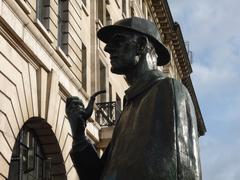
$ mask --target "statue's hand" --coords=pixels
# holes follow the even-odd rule
[[[75,96],[74,96],[67,98],[66,105],[66,114],[69,120],[70,126],[71,126],[72,134],[74,139],[77,139],[85,137],[86,119],[84,119],[85,109],[82,100]]]
[[[84,106],[82,100],[75,96],[71,96],[73,97],[68,97],[66,103],[66,113],[69,119],[70,118],[73,116],[76,116],[83,115],[85,112]]]

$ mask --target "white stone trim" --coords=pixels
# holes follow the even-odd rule
[[[2,16],[2,0],[0,0],[0,16]]]
[[[82,8],[86,16],[89,16],[89,13],[87,8],[82,2]]]
[[[69,58],[64,52],[61,48],[60,46],[57,46],[56,50],[59,55],[60,55],[63,60],[67,65],[69,67],[73,66],[72,65],[72,63],[71,63]]]
[[[43,25],[39,19],[35,19],[35,23],[46,38],[47,39],[49,43],[53,43],[54,40],[50,33]]]
[[[24,0],[16,0],[18,3],[22,8],[26,14],[30,14],[31,13],[31,9],[30,8]]]

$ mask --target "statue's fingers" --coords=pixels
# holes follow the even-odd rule
[[[66,108],[67,110],[72,109],[76,109],[80,106],[83,106],[84,107],[83,103],[81,102],[83,101],[76,100],[72,100],[68,105],[67,107],[66,105]]]
[[[71,104],[74,104],[75,106],[82,105],[83,107],[83,103],[82,100],[78,99],[80,100],[72,100]]]
[[[68,97],[66,101],[66,106],[69,106],[70,103],[75,100],[80,100],[79,97],[75,96],[70,96],[72,97]]]
[[[79,99],[79,97],[77,96],[69,96],[71,97],[67,97],[67,101],[76,100],[74,99]]]

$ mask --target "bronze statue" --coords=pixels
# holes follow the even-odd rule
[[[135,17],[121,20],[110,26],[106,26],[99,30],[97,34],[99,39],[106,43],[105,51],[110,54],[111,70],[114,73],[124,75],[126,80],[130,87],[126,90],[124,107],[120,117],[115,127],[111,142],[101,158],[98,157],[93,147],[84,134],[85,124],[79,122],[76,132],[73,127],[73,145],[71,153],[71,157],[81,180],[189,180],[201,180],[201,174],[198,144],[198,133],[194,107],[187,89],[178,81],[164,76],[157,68],[158,65],[166,65],[170,60],[170,56],[168,51],[160,41],[160,37],[157,29],[155,25],[149,21]],[[75,113],[67,112],[70,123],[76,120],[81,122],[83,118],[81,110],[76,110]],[[80,100],[69,99],[66,109],[71,109],[72,101],[80,105]]]

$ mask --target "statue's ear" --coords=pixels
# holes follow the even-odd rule
[[[137,53],[138,55],[139,53],[139,55],[143,53],[147,46],[148,40],[148,38],[146,36],[142,35],[140,36],[138,36],[137,41],[138,46]]]

